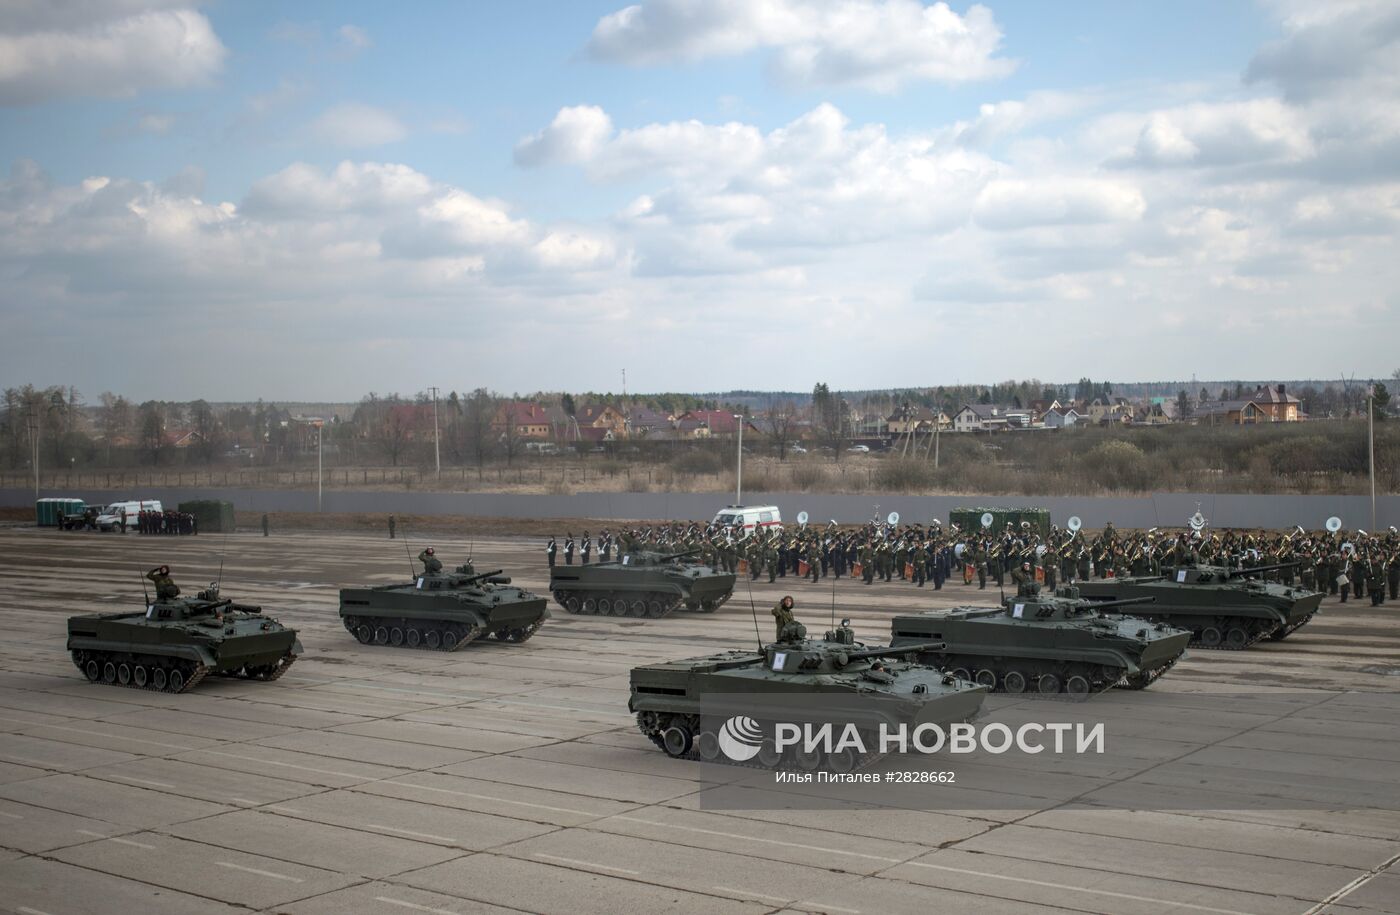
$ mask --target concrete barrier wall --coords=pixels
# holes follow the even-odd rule
[[[1062,526],[1070,515],[1078,515],[1091,528],[1111,521],[1122,527],[1182,527],[1198,506],[1213,526],[1283,528],[1296,524],[1319,529],[1327,517],[1338,514],[1348,528],[1370,528],[1370,497],[1362,496],[1260,495],[1165,493],[1134,497],[1034,497],[918,496],[887,494],[750,493],[744,500],[749,504],[778,504],[785,520],[792,522],[799,511],[808,511],[813,523],[855,523],[897,511],[905,523],[926,523],[935,518],[946,523],[950,510],[963,507],[1030,506],[1049,508],[1053,522]],[[579,493],[571,495],[528,495],[489,493],[367,492],[337,490],[323,493],[323,511],[334,513],[382,513],[527,518],[571,517],[605,519],[707,519],[733,499],[729,493]],[[89,490],[41,492],[41,497],[69,496],[103,504],[128,498],[159,499],[167,508],[192,499],[230,500],[241,512],[315,512],[315,492],[283,490],[154,488],[137,492]],[[1377,526],[1400,525],[1400,496],[1377,497]],[[0,489],[0,505],[32,506],[33,490]]]

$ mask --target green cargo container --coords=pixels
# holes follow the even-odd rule
[[[196,529],[201,533],[230,532],[234,530],[234,507],[232,502],[216,500],[193,500],[179,503],[177,507],[178,512],[192,514],[196,522]]]
[[[71,498],[43,498],[36,501],[36,525],[41,526],[58,526],[60,518],[67,514],[81,514],[88,507],[83,500]]]
[[[1023,521],[1029,523],[1031,531],[1036,532],[1043,536],[1049,536],[1051,525],[1049,509],[1030,507],[1009,508],[1003,507],[979,507],[953,509],[949,515],[950,524],[956,524],[961,532],[974,533],[982,531],[981,517],[989,511],[994,518],[989,532],[998,534],[1004,531],[1007,524],[1019,531]]]

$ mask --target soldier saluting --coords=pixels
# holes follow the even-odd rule
[[[442,564],[435,556],[435,552],[433,547],[428,547],[419,553],[417,558],[424,566],[424,574],[434,574],[442,571]]]
[[[179,596],[180,590],[170,577],[170,567],[162,565],[147,572],[145,577],[154,583],[157,600],[171,600]]]

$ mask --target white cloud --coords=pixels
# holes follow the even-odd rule
[[[613,132],[612,121],[600,107],[583,105],[562,108],[548,126],[541,131],[521,140],[515,147],[514,157],[517,164],[529,166],[581,162],[592,158],[600,146]]]
[[[1034,180],[998,180],[987,185],[979,195],[974,208],[974,217],[979,225],[993,230],[1007,230],[1035,226],[1133,222],[1141,218],[1146,208],[1144,197],[1138,188],[1127,183],[1096,179],[1040,175]]]
[[[356,52],[370,48],[373,43],[368,32],[364,28],[350,24],[344,24],[337,30],[337,34],[342,44],[350,51]]]
[[[188,8],[160,9],[161,4],[128,2],[111,4],[6,4],[0,11],[0,104],[28,105],[59,97],[80,96],[121,97],[152,88],[165,89],[207,85],[220,70],[227,52],[204,15]]]
[[[1157,167],[1202,166],[1215,167],[1297,162],[1312,156],[1315,151],[1305,113],[1273,98],[1236,103],[1202,103],[1154,112],[1148,116],[1130,153],[1115,160],[1117,164]]]
[[[407,136],[407,131],[403,124],[389,111],[369,105],[354,103],[342,103],[329,108],[314,120],[310,126],[313,136],[322,141],[337,146],[357,148],[383,145],[400,141]]]
[[[941,1],[927,6],[915,0],[820,0],[804,3],[793,0],[650,0],[606,15],[596,25],[587,49],[597,59],[640,65],[687,61],[772,49],[771,70],[781,81],[800,86],[857,86],[881,92],[892,92],[908,81],[958,83],[1006,76],[1015,69],[1015,62],[995,56],[1003,36],[989,9],[975,4],[961,17]]]

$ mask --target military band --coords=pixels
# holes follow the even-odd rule
[[[1027,523],[969,532],[936,523],[903,525],[875,522],[857,526],[797,526],[754,529],[689,522],[623,528],[616,536],[604,529],[597,538],[598,559],[605,562],[627,551],[642,549],[671,553],[695,551],[697,560],[719,572],[746,572],[751,580],[851,578],[869,584],[899,581],[940,591],[954,575],[980,590],[1005,588],[1008,574],[1018,586],[1027,574],[1048,588],[1094,578],[1157,576],[1178,565],[1207,564],[1239,569],[1282,566],[1261,571],[1262,579],[1327,593],[1342,600],[1370,598],[1373,604],[1400,599],[1400,535],[1393,529],[1377,534],[1360,531],[1292,531],[1179,529],[1119,530],[1110,522],[1097,534],[1051,526],[1045,533]],[[565,564],[572,564],[576,541],[569,534],[563,548]],[[581,556],[588,563],[592,540],[585,531]],[[556,546],[552,537],[546,551],[552,563]]]

